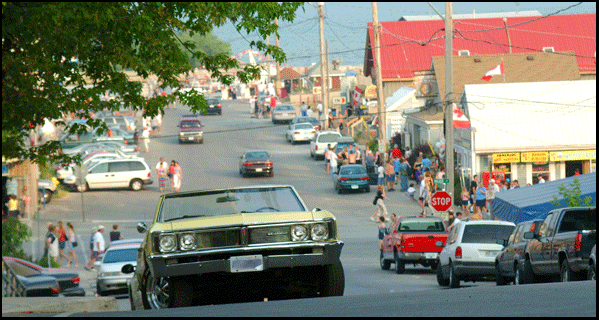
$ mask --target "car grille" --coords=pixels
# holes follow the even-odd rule
[[[221,230],[213,231],[201,232],[197,234],[198,247],[203,248],[228,247],[241,245],[241,228],[236,228],[234,229]]]
[[[198,136],[203,134],[203,132],[181,132],[182,136]]]
[[[284,242],[291,241],[290,226],[277,226],[275,227],[266,227],[260,228],[250,229],[248,243],[251,244],[269,243],[278,242]]]

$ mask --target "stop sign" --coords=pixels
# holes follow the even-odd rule
[[[452,204],[452,200],[450,195],[447,192],[443,191],[437,191],[431,198],[431,206],[437,211],[446,211],[450,208]]]

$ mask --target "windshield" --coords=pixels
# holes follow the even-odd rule
[[[496,243],[497,240],[508,239],[510,235],[514,230],[515,226],[503,225],[467,225],[464,230],[462,238],[462,243]]]
[[[432,218],[405,218],[400,221],[398,231],[402,232],[406,231],[408,232],[412,231],[421,232],[445,232],[445,228],[443,223],[440,219]]]
[[[335,142],[337,138],[341,136],[340,134],[335,134],[332,133],[328,134],[323,134],[319,135],[318,140],[320,142]]]
[[[267,152],[247,152],[245,158],[247,160],[264,160],[269,159],[269,156]]]
[[[351,166],[353,167],[345,168],[341,168],[340,172],[338,173],[341,175],[366,175],[366,171],[364,167],[362,166]]]
[[[202,191],[182,194],[175,194],[164,196],[159,215],[157,220],[164,222],[183,218],[200,217],[208,217],[239,214],[244,213],[265,212],[263,213],[276,212],[291,212],[306,211],[305,207],[295,192],[291,187],[256,187],[254,188],[244,188],[238,189]]]
[[[313,129],[313,126],[309,123],[303,123],[295,125],[295,129]]]
[[[200,128],[201,126],[200,122],[196,120],[194,121],[191,120],[187,121],[181,121],[181,123],[180,127],[183,128]]]
[[[216,99],[208,99],[206,100],[208,105],[216,105],[218,104],[218,100]]]
[[[277,106],[276,109],[278,111],[283,111],[294,110],[292,106],[286,105],[280,105],[282,106]]]
[[[115,250],[111,250],[106,253],[101,263],[129,262],[136,261],[137,257],[137,248],[128,248],[130,249]]]

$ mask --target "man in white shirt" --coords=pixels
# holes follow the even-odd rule
[[[542,175],[539,175],[538,180],[538,182],[539,184],[544,183],[546,182]]]
[[[334,152],[330,152],[329,154],[330,166],[331,174],[331,178],[334,182],[334,176],[337,172],[337,170],[338,160],[337,162],[338,157],[336,153]]]
[[[313,113],[313,111],[312,111],[310,106],[308,106],[306,112],[306,116],[311,117],[312,117]]]
[[[99,225],[97,230],[93,237],[92,252],[90,259],[85,267],[84,266],[85,270],[90,271],[94,264],[94,262],[98,260],[98,256],[104,252],[105,248],[105,241],[102,235],[105,229],[103,225]]]
[[[448,231],[449,232],[451,231],[454,226],[455,226],[460,222],[461,222],[462,213],[457,211],[456,216],[452,224],[449,226]]]
[[[143,131],[142,134],[142,140],[144,145],[145,151],[143,152],[149,152],[150,133],[150,131],[148,127],[146,126]]]

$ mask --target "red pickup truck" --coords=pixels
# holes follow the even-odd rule
[[[447,228],[444,222],[440,217],[432,216],[403,216],[389,226],[388,233],[384,236],[380,257],[380,265],[383,270],[389,270],[391,263],[394,263],[396,273],[400,274],[404,272],[406,263],[420,264],[426,267],[430,266],[434,271],[437,267],[439,254],[442,250],[446,242],[448,235]]]

